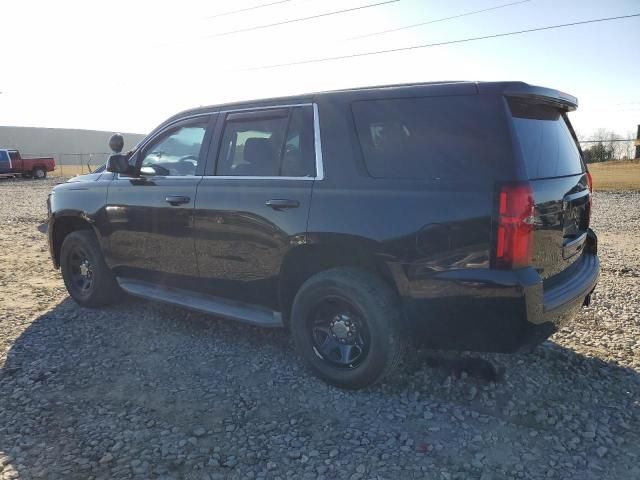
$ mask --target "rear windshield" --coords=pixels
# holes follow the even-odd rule
[[[439,180],[484,180],[494,173],[490,167],[495,159],[495,150],[500,143],[497,138],[495,121],[499,116],[497,105],[477,95],[469,96],[429,97],[357,101],[351,105],[366,166],[371,176],[381,178],[401,178]]]
[[[548,105],[530,103],[515,99],[509,99],[509,103],[517,136],[520,144],[529,179],[565,176],[584,173],[584,169],[579,149],[569,127],[568,118],[558,109]]]

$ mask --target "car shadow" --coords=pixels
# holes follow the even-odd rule
[[[387,383],[357,392],[340,391],[321,382],[303,368],[286,330],[266,330],[142,300],[127,300],[121,305],[92,310],[85,309],[66,299],[32,322],[13,343],[0,370],[0,463],[24,476],[54,478],[119,477],[137,473],[136,467],[121,459],[149,456],[151,465],[140,475],[184,474],[188,464],[163,451],[165,440],[196,455],[221,447],[234,429],[261,433],[297,429],[321,449],[354,427],[399,433],[415,440],[400,456],[431,452],[429,445],[442,445],[427,462],[466,462],[448,455],[447,448],[471,426],[485,431],[508,433],[513,441],[540,446],[531,432],[556,436],[564,424],[573,431],[589,431],[595,418],[580,415],[581,410],[608,416],[608,456],[598,459],[600,471],[580,478],[597,478],[607,471],[615,473],[614,450],[619,439],[640,445],[640,414],[637,399],[640,394],[640,375],[634,370],[580,354],[549,341],[528,355],[463,355],[419,350],[403,373]],[[192,432],[201,425],[208,434],[196,440]],[[570,454],[569,439],[574,433],[557,441]],[[265,437],[265,448],[277,450],[278,446]],[[410,457],[396,461],[423,461]],[[508,441],[502,451],[509,452]]]

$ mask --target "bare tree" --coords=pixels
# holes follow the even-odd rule
[[[633,141],[623,141],[634,137],[632,131],[624,137],[610,130],[604,128],[600,128],[586,139],[584,135],[579,136],[580,141],[589,140],[589,142],[582,143],[585,159],[589,162],[599,162],[613,160],[629,159],[633,157]]]

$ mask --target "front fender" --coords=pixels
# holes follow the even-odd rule
[[[91,229],[96,236],[103,251],[108,247],[106,238],[100,225],[104,225],[106,199],[107,199],[108,182],[73,182],[61,184],[55,187],[47,199],[47,206],[49,214],[48,223],[48,238],[50,253],[53,263],[56,268],[60,267],[59,254],[61,244],[67,234],[76,229]]]

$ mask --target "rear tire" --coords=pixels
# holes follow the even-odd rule
[[[112,303],[116,300],[119,288],[113,274],[106,264],[97,240],[93,232],[86,230],[74,231],[66,236],[61,247],[60,258],[61,270],[65,285],[71,297],[80,305],[84,307],[96,307]]]
[[[44,179],[47,177],[47,173],[45,169],[38,167],[37,167],[33,169],[32,175],[34,179],[38,179],[39,180]]]
[[[406,336],[403,317],[396,293],[379,277],[362,269],[347,267],[340,267],[318,273],[307,280],[297,293],[292,308],[291,329],[298,352],[313,372],[320,378],[328,383],[341,388],[354,389],[364,388],[392,375],[400,363],[405,350]]]

